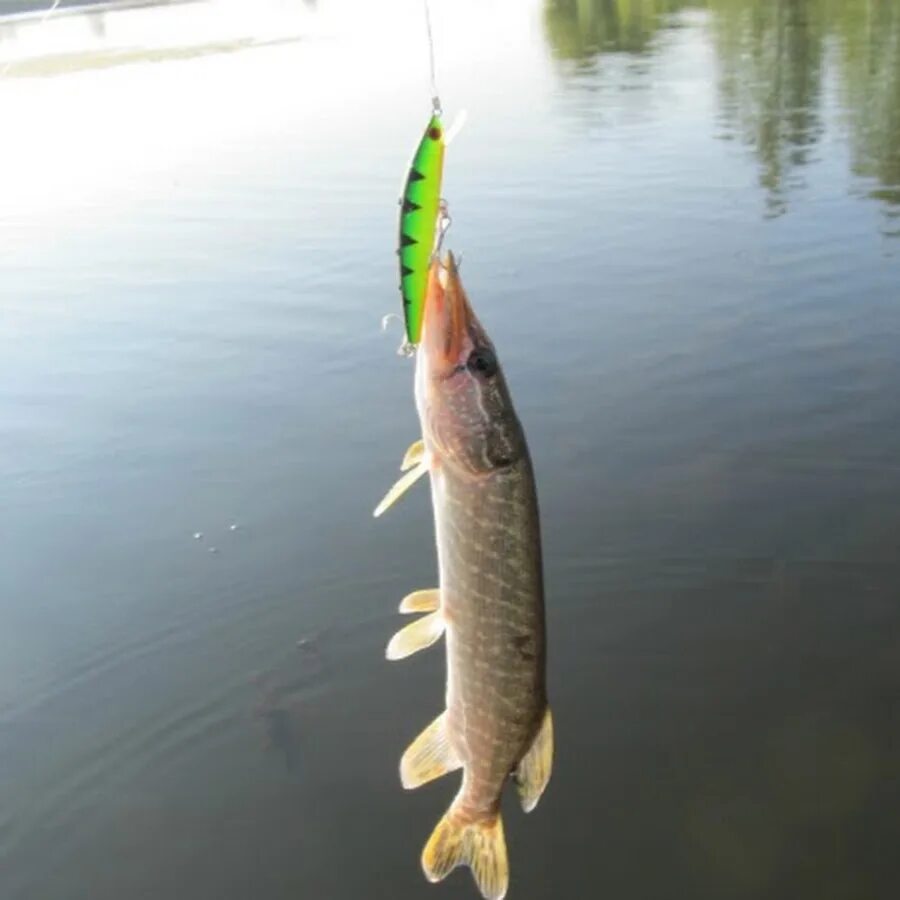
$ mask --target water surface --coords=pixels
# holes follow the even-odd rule
[[[276,2],[253,4],[203,2],[74,13],[42,24],[18,17],[0,25],[0,198],[0,892],[5,900],[473,897],[467,874],[429,888],[417,867],[421,845],[456,789],[453,778],[408,795],[396,776],[401,751],[443,705],[440,651],[391,666],[382,659],[399,597],[436,579],[427,491],[417,490],[377,523],[369,515],[416,434],[409,361],[394,355],[401,334],[380,332],[381,315],[399,309],[393,248],[401,173],[428,112],[427,62],[419,3]],[[449,236],[474,304],[497,345],[534,454],[543,513],[557,760],[551,787],[533,816],[506,810],[513,897],[886,898],[895,893],[900,822],[900,426],[900,5],[891,2],[570,0],[435,3],[439,78],[448,119],[465,106],[469,122],[448,153],[445,189],[455,220]]]

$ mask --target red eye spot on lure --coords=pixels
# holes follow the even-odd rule
[[[430,138],[433,140],[439,140],[442,135],[441,129],[436,126],[430,129],[428,133]]]

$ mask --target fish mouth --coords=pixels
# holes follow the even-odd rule
[[[430,270],[423,320],[423,341],[430,366],[434,374],[448,374],[458,369],[468,348],[472,318],[472,312],[459,276],[458,265],[452,253],[448,252],[443,260],[435,259]]]

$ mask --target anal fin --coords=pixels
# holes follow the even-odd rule
[[[403,755],[400,766],[401,781],[405,789],[412,789],[460,768],[462,764],[450,745],[447,732],[447,715],[446,711],[439,716],[412,742]]]
[[[438,640],[445,630],[445,623],[439,611],[435,611],[424,616],[399,630],[391,639],[386,650],[386,658],[390,660],[397,660],[405,658],[422,649],[429,647]]]
[[[553,758],[553,728],[551,711],[549,705],[545,709],[543,720],[530,748],[520,762],[514,774],[522,807],[526,813],[535,808],[550,778]]]
[[[399,606],[399,612],[403,614],[426,612],[432,612],[440,608],[440,591],[436,587],[435,589],[424,589],[413,592],[404,597]]]

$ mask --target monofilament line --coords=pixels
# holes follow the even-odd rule
[[[432,101],[435,113],[439,115],[441,112],[441,107],[436,80],[436,71],[435,54],[433,36],[430,13],[429,0],[423,0],[424,4],[425,18],[429,51],[430,75],[430,80],[432,96]]]

